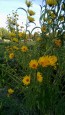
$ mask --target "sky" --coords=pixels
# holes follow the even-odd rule
[[[2,27],[6,28],[7,24],[6,23],[7,19],[7,15],[10,14],[12,14],[12,11],[16,11],[17,8],[21,7],[25,9],[27,8],[25,2],[25,0],[0,0],[0,27]],[[42,2],[42,0],[32,0],[33,6],[30,8],[35,11],[36,15],[35,13],[34,19],[35,17],[35,22],[37,26],[40,26],[39,23],[40,10],[40,6]],[[19,22],[18,20],[19,25],[21,25],[21,27],[23,23],[23,25],[23,27],[26,21],[26,15],[24,11],[22,10],[18,10],[19,18]],[[34,23],[33,25],[32,23],[31,25],[30,29],[31,28],[35,27]]]

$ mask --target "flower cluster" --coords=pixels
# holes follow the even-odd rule
[[[51,56],[48,55],[40,57],[38,61],[36,60],[31,60],[29,64],[29,67],[33,69],[38,69],[36,68],[40,65],[43,67],[54,66],[55,67],[57,61],[57,57],[54,55]]]
[[[15,37],[17,35],[13,32],[11,32],[8,34],[12,37]]]
[[[23,77],[22,82],[25,86],[26,86],[30,85],[31,79],[34,79],[30,77],[32,76],[28,75],[30,76],[27,75]],[[35,76],[37,81],[40,83],[44,80],[43,79],[42,73],[38,72],[37,71],[37,75]]]
[[[8,30],[10,42],[9,44],[5,44],[6,46],[1,51],[5,50],[2,56],[1,52],[0,55],[0,62],[3,64],[0,64],[1,83],[0,87],[4,87],[7,89],[8,99],[11,95],[11,99],[17,103],[13,105],[17,107],[17,105],[22,103],[22,108],[26,112],[24,113],[31,114],[37,114],[37,109],[40,113],[40,115],[50,115],[55,113],[55,114],[59,115],[58,111],[60,106],[59,104],[63,104],[60,111],[63,111],[62,108],[64,104],[64,98],[63,100],[64,95],[64,91],[65,83],[64,84],[65,78],[64,79],[65,71],[65,33],[64,28],[65,12],[65,4],[63,0],[45,0],[44,4],[40,6],[41,10],[40,11],[40,16],[39,18],[40,26],[35,26],[31,31],[31,27],[29,30],[30,23],[34,24],[36,25],[34,21],[35,21],[34,17],[35,13],[30,7],[32,6],[32,0],[26,0],[25,4],[27,5],[26,9],[25,9],[21,7],[16,10],[21,9],[22,9],[26,16],[26,22],[24,28],[23,26],[24,22],[20,27],[17,22],[17,16],[16,18],[17,13],[13,13],[13,17],[11,18],[8,17],[9,26],[9,32]],[[21,111],[21,107],[18,109],[17,114],[22,114]],[[0,34],[3,40],[2,34],[4,36],[5,34],[2,29]],[[64,113],[61,113],[61,115],[64,115],[65,111]],[[23,99],[21,102],[19,100]],[[8,38],[7,35],[6,38]],[[15,111],[14,114],[16,114]],[[61,101],[60,99],[61,96]]]
[[[51,66],[55,66],[57,61],[57,57],[54,55],[50,56],[46,55],[48,56],[44,56],[40,57],[38,61],[39,65],[41,65],[43,67]]]

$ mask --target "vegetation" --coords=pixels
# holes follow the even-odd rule
[[[32,2],[27,0],[26,0],[25,5],[26,3],[27,10],[23,8],[19,8],[15,11],[17,11],[20,9],[26,12],[26,27],[24,31],[19,31],[19,26],[17,22],[17,16],[18,16],[17,12],[14,12],[11,18],[9,14],[7,21],[8,30],[9,31],[5,30],[5,37],[4,34],[4,28],[0,33],[1,37],[4,36],[3,39],[8,37],[10,41],[9,43],[4,43],[4,42],[0,44],[0,94],[0,111],[1,115],[51,115],[64,115],[65,113],[65,1],[61,0],[53,0],[55,1],[49,0],[42,0],[42,5],[40,5],[40,17],[39,21],[40,23],[40,27],[36,27],[30,32],[27,27],[30,26],[30,23],[35,23],[35,20],[33,16],[36,13],[32,10],[30,10],[31,5],[32,7]],[[32,32],[37,29],[35,28],[40,28],[41,33],[35,32],[33,35]],[[24,42],[21,41],[24,40]]]

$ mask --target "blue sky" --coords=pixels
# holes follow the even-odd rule
[[[16,11],[15,10],[19,7],[22,7],[26,9],[27,8],[25,4],[25,0],[0,0],[0,27],[6,27],[6,18],[8,14],[12,14],[12,10]],[[39,6],[42,2],[42,0],[32,0],[33,6],[30,8],[32,9],[36,12],[35,19],[37,21],[35,21],[37,25],[39,25],[39,21],[40,11],[40,6]],[[19,18],[19,24],[21,25],[23,21],[23,25],[25,22],[25,14],[22,10],[18,10]],[[33,27],[33,26],[32,25],[32,27]]]

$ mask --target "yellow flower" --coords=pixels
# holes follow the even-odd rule
[[[29,67],[33,69],[37,69],[38,65],[38,64],[37,60],[33,59],[35,60],[31,60],[29,64]]]
[[[28,0],[25,1],[27,2],[25,2],[27,6],[28,7],[32,6],[32,2]]]
[[[57,40],[54,40],[55,45],[60,47],[61,45],[61,40],[59,39],[55,39]]]
[[[64,16],[60,16],[59,19],[60,21],[64,21]]]
[[[18,50],[19,48],[17,46],[13,46],[13,49]]]
[[[42,82],[43,80],[42,74],[39,72],[37,72],[37,80],[38,82]]]
[[[65,11],[65,3],[63,3],[61,7],[63,11],[64,9]]]
[[[27,46],[22,46],[21,48],[22,52],[26,52],[28,50]]]
[[[9,56],[10,59],[13,59],[14,57],[14,53],[10,53]]]
[[[10,95],[14,93],[14,90],[11,88],[8,89],[8,94]]]
[[[39,37],[38,36],[37,41],[41,41],[41,38]]]
[[[47,67],[49,64],[49,59],[48,61],[49,56],[43,56],[41,57],[40,57],[38,61],[39,65],[42,65],[42,67]]]
[[[30,76],[26,76],[28,75],[24,76],[24,77],[22,81],[24,85],[29,85],[30,83]]]
[[[55,66],[57,61],[57,57],[54,55],[50,56],[49,57],[49,62],[51,66]]]
[[[13,42],[17,42],[18,44],[18,39],[17,38],[13,38],[12,40]]]
[[[38,37],[39,36],[38,32],[35,32],[34,35],[34,37]]]
[[[13,32],[12,32],[8,34],[12,37],[15,37],[17,35]]]
[[[24,31],[19,33],[19,37],[21,37],[23,39],[27,38],[26,37],[26,32]]]
[[[28,17],[29,22],[34,22],[35,21],[33,17],[29,16]]]
[[[22,32],[19,32],[18,36],[19,34],[19,37],[22,37]]]
[[[43,66],[42,67],[55,66],[57,61],[57,57],[53,55],[51,56],[47,56],[49,55],[40,57],[38,61],[39,65]]]
[[[49,10],[48,11],[48,12],[50,16],[52,19],[56,18],[56,15],[53,11]],[[50,20],[51,20],[51,19],[50,18]]]
[[[35,15],[35,12],[31,10],[28,10],[28,12],[30,16]]]
[[[46,26],[42,26],[41,29],[42,32],[46,32]]]
[[[11,47],[7,47],[6,50],[9,51],[13,51],[13,48]]]
[[[48,24],[52,24],[52,20],[50,20],[52,19],[48,20]]]
[[[47,21],[47,18],[43,18],[44,21]]]
[[[46,0],[46,5],[47,3],[50,7],[51,6],[57,5],[57,0]]]

